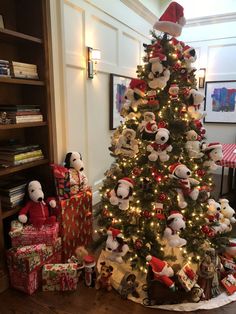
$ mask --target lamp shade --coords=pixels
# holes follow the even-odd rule
[[[101,51],[97,49],[93,49],[92,52],[92,60],[95,61],[97,60],[101,60]]]

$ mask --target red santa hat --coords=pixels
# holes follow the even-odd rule
[[[206,151],[217,148],[222,148],[222,145],[218,142],[212,142],[214,143],[209,143],[205,148],[204,150]]]
[[[153,63],[158,61],[162,62],[160,61],[166,61],[167,59],[166,55],[165,55],[161,52],[159,50],[155,50],[151,52],[150,55],[149,62]]]
[[[168,33],[169,34],[175,37],[180,36],[182,31],[182,27],[185,25],[186,21],[184,17],[184,10],[182,6],[176,2],[171,2],[170,4],[163,14],[159,19],[154,25],[154,28],[162,32]]]
[[[96,264],[94,257],[90,255],[87,255],[83,257],[84,266],[87,267],[91,267],[91,268],[95,266]]]
[[[168,220],[179,217],[179,218],[183,218],[183,216],[180,212],[176,211],[171,211],[170,214],[167,219]]]
[[[110,227],[107,232],[108,235],[112,235],[113,239],[117,238],[115,237],[120,237],[121,239],[122,235],[122,234],[120,230],[115,228]]]
[[[127,185],[132,188],[133,188],[134,184],[134,182],[131,178],[125,177],[117,181],[120,183],[122,183]]]
[[[159,259],[153,256],[149,255],[146,258],[146,260],[152,268],[153,272],[157,273],[161,273],[164,268],[165,268],[167,264],[166,262]]]
[[[182,166],[182,164],[178,162],[176,163],[175,163],[169,166],[169,170],[172,175],[177,169],[178,168]]]
[[[142,97],[146,96],[145,95],[147,86],[145,81],[140,79],[132,79],[129,85],[130,88],[133,89],[134,92]]]

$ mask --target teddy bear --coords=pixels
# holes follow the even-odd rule
[[[117,141],[114,153],[117,155],[120,155],[132,158],[137,154],[139,150],[138,147],[138,143],[136,139],[135,140],[136,134],[136,132],[132,129],[127,128],[123,130],[121,135],[119,137],[118,141]]]
[[[206,115],[205,112],[201,112],[200,108],[201,106],[201,104],[205,98],[205,96],[201,93],[198,91],[194,89],[191,89],[188,94],[188,101],[189,101],[187,110],[189,115],[193,120],[197,120],[201,119]]]
[[[169,169],[171,173],[169,176],[174,179],[178,180],[179,188],[176,188],[176,189],[178,196],[177,198],[178,202],[178,206],[182,209],[187,207],[187,203],[185,200],[185,196],[189,197],[193,200],[197,200],[199,193],[199,191],[197,187],[191,187],[199,184],[199,181],[193,178],[191,178],[191,173],[190,169],[188,169],[185,165],[178,162],[171,165],[170,165]]]
[[[138,112],[137,111],[139,106],[141,106],[147,103],[147,100],[145,99],[144,98],[147,86],[145,81],[140,79],[132,79],[127,90],[126,91],[123,97],[123,102],[122,100],[123,106],[123,108],[128,111]]]
[[[172,211],[167,219],[167,226],[164,231],[164,239],[166,239],[169,246],[172,247],[181,247],[185,245],[186,245],[187,241],[184,239],[180,237],[178,233],[182,230],[186,228],[186,224],[183,215],[177,211]]]
[[[120,264],[123,263],[123,258],[127,253],[129,250],[128,244],[124,242],[123,236],[120,230],[118,229],[112,228],[110,227],[107,232],[106,249],[106,251],[110,252],[109,256],[108,257],[109,260],[116,262]]]
[[[172,83],[174,84],[171,84],[168,91],[170,99],[173,100],[177,100],[178,98],[179,91],[179,87],[176,83]]]
[[[172,147],[171,145],[167,143],[169,139],[170,135],[169,130],[165,128],[158,128],[157,132],[155,136],[155,142],[147,146],[147,151],[150,152],[148,159],[151,161],[155,161],[159,158],[161,162],[164,162],[169,160],[169,156],[167,153],[172,151]]]
[[[199,139],[199,135],[193,130],[190,130],[186,132],[186,137],[187,141],[185,145],[185,147],[188,152],[189,158],[200,158],[205,154],[201,152],[201,145],[198,139]]]
[[[113,267],[108,265],[106,265],[106,262],[102,262],[100,263],[101,267],[100,273],[96,280],[95,287],[96,290],[98,290],[102,288],[108,290],[106,291],[111,291],[112,289],[111,281],[111,277],[113,273]]]
[[[152,112],[145,112],[143,116],[144,116],[144,120],[141,123],[139,127],[140,131],[141,138],[144,140],[153,141],[155,140],[155,136],[158,128],[155,119],[155,114]]]
[[[34,180],[29,182],[26,186],[25,197],[25,204],[19,212],[18,219],[21,223],[25,224],[27,221],[35,227],[40,228],[44,225],[54,225],[56,221],[56,216],[52,215],[50,217],[49,210],[49,206],[54,209],[56,206],[56,201],[53,199],[48,199],[45,203],[44,198],[44,193],[41,185],[39,181]],[[29,219],[27,216],[28,213]]]
[[[190,72],[195,69],[193,68],[192,67],[192,63],[194,63],[197,59],[197,57],[196,52],[194,48],[187,45],[185,45],[183,49],[183,58],[185,62],[187,70],[189,71],[187,72]]]
[[[131,179],[127,177],[123,177],[125,178],[120,179],[110,194],[110,203],[113,205],[118,205],[120,210],[127,210],[129,207],[129,202],[132,196],[133,192],[134,181]]]
[[[173,267],[170,267],[166,261],[161,260],[155,256],[147,255],[146,258],[146,260],[150,266],[152,270],[154,276],[154,280],[156,280],[160,282],[169,288],[173,290],[175,290],[175,282],[169,277],[173,277],[174,276],[174,272],[172,268]]]
[[[222,145],[221,144],[217,142],[207,144],[203,143],[202,148],[203,152],[204,152],[208,159],[209,160],[204,161],[203,166],[208,168],[209,171],[213,171],[217,169],[218,169],[219,166],[215,163],[221,161],[223,157]]]
[[[81,154],[77,152],[70,152],[66,154],[65,160],[64,162],[65,168],[69,169],[70,183],[70,193],[73,194],[73,195],[86,188],[88,183],[88,180],[84,172],[84,166]]]
[[[12,236],[12,238],[21,234],[23,230],[23,224],[18,220],[14,220],[12,221],[11,222],[11,228],[9,234],[11,238]]]
[[[221,207],[220,211],[221,213],[224,217],[225,218],[229,219],[231,223],[235,223],[236,221],[236,214],[233,208],[229,205],[229,201],[226,199],[220,199],[219,202]]]
[[[139,293],[137,292],[137,288],[139,285],[139,284],[136,280],[136,276],[135,274],[130,272],[126,272],[121,281],[118,290],[122,298],[123,299],[127,299],[129,294],[136,298],[139,298]]]

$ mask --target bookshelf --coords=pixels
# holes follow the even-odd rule
[[[14,124],[0,124],[0,143],[10,139],[16,140],[27,145],[35,144],[39,144],[43,152],[44,158],[40,160],[6,168],[0,168],[0,181],[9,180],[13,182],[16,175],[23,176],[27,180],[36,179],[43,182],[48,189],[47,193],[52,193],[53,187],[49,164],[53,162],[53,147],[52,124],[51,110],[53,97],[52,92],[52,75],[50,19],[50,9],[48,0],[0,0],[0,13],[3,17],[5,27],[0,29],[0,60],[15,61],[25,63],[36,64],[39,76],[39,80],[8,77],[0,77],[0,105],[22,105],[29,104],[39,106],[43,117],[43,122],[30,122]],[[1,197],[0,200],[0,278],[4,271],[4,252],[9,244],[8,234],[11,220],[17,217],[20,206],[10,209],[5,209],[1,204]],[[4,287],[0,286],[1,291]],[[7,282],[3,276],[4,282]]]

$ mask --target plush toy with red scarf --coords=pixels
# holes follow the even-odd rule
[[[151,152],[151,154],[149,154],[148,159],[151,161],[155,161],[159,158],[161,162],[164,162],[169,160],[169,156],[167,153],[172,151],[172,146],[168,143],[170,134],[168,129],[164,128],[158,128],[155,138],[155,142],[147,146],[147,151]]]
[[[170,173],[169,177],[179,181],[178,182],[179,188],[176,188],[176,189],[178,196],[178,206],[181,208],[185,208],[187,207],[187,203],[185,200],[185,196],[189,197],[193,200],[197,200],[199,193],[199,191],[197,187],[192,187],[199,184],[199,181],[193,178],[191,178],[191,173],[190,169],[187,168],[186,165],[179,163],[175,163],[169,166]]]
[[[180,237],[178,233],[182,230],[186,228],[186,225],[185,220],[183,216],[180,212],[176,211],[172,211],[170,215],[168,216],[167,221],[167,226],[164,231],[164,237],[167,241],[168,245],[171,247],[181,247],[185,245],[186,245],[187,241],[184,239]]]
[[[56,216],[50,216],[49,210],[49,206],[55,209],[56,205],[56,201],[53,199],[48,199],[45,203],[44,198],[44,193],[41,185],[39,181],[33,180],[35,181],[30,181],[26,187],[26,192],[25,199],[27,200],[25,206],[20,210],[18,218],[21,223],[26,223],[27,221],[34,226],[39,228],[46,224],[51,225],[55,224],[56,220]],[[29,217],[28,219],[27,214]]]
[[[106,246],[106,250],[111,253],[108,258],[109,259],[118,263],[123,263],[123,258],[127,253],[129,251],[129,247],[128,246],[124,241],[121,231],[118,229],[113,228],[109,228],[109,229],[107,232],[108,238],[107,236]]]

